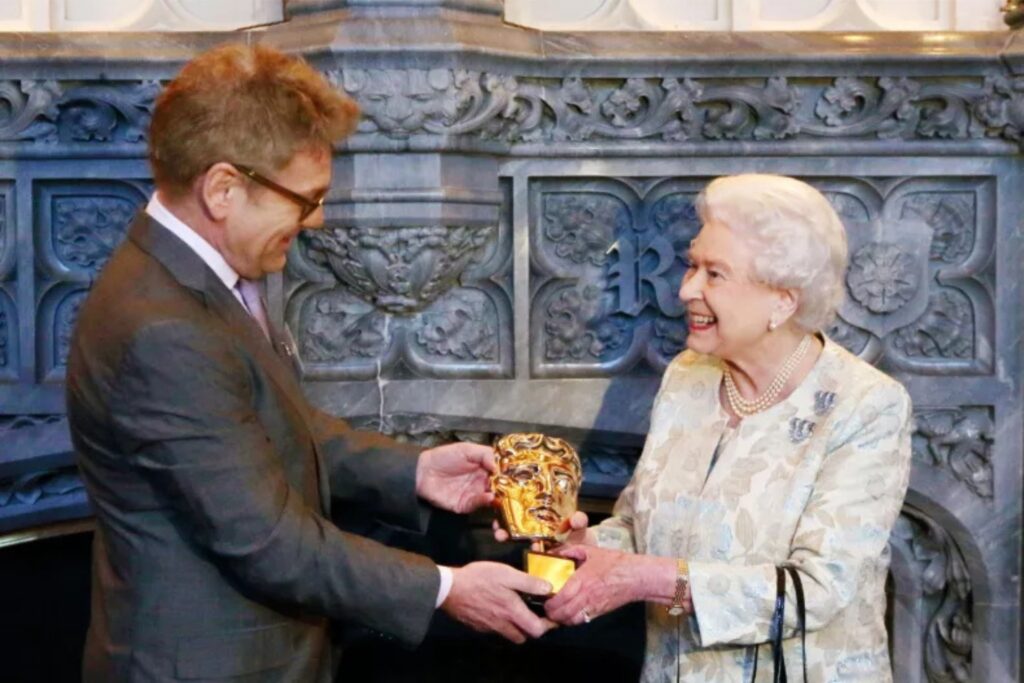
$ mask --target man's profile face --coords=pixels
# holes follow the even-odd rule
[[[247,195],[239,208],[225,222],[222,253],[230,265],[243,277],[257,279],[269,273],[278,272],[284,268],[289,247],[302,229],[314,229],[322,226],[324,218],[322,209],[316,210],[300,223],[301,207],[293,201],[255,183],[246,182],[243,190]],[[316,199],[328,190],[331,177],[331,154],[328,150],[318,151],[299,151],[283,169],[268,175],[273,181],[312,200]]]
[[[505,526],[513,539],[548,540],[564,540],[570,530],[569,520],[577,508],[577,498],[580,485],[580,471],[578,457],[570,445],[561,440],[537,434],[512,434],[501,439],[496,447],[498,454],[498,473],[493,477],[492,484]]]

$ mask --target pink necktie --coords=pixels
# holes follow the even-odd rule
[[[244,306],[250,314],[256,321],[268,339],[270,340],[269,327],[261,297],[258,282],[240,278],[236,286],[241,295]]]

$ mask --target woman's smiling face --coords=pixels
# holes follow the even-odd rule
[[[778,291],[753,280],[752,270],[754,255],[751,246],[723,223],[712,219],[707,221],[692,242],[688,254],[688,268],[684,276],[679,296],[687,310],[689,332],[686,346],[699,353],[710,354],[728,360],[756,345],[768,332],[769,319],[778,304]]]

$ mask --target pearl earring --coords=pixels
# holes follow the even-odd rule
[[[774,318],[769,319],[768,328],[769,331],[773,331],[777,328],[778,324]]]

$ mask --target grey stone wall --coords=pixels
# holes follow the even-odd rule
[[[847,300],[831,336],[904,382],[915,400],[914,471],[906,508],[893,536],[894,659],[898,681],[1016,681],[1019,669],[1022,455],[1020,363],[1021,149],[1024,109],[1020,35],[543,34],[501,24],[492,2],[422,2],[394,8],[316,0],[291,3],[295,18],[281,26],[229,36],[0,36],[0,414],[0,532],[88,514],[69,456],[62,396],[63,361],[77,305],[151,187],[145,162],[145,131],[155,92],[188,56],[224,39],[258,41],[302,53],[363,106],[360,130],[337,154],[326,229],[302,238],[285,273],[271,282],[271,310],[296,336],[309,396],[333,413],[418,440],[477,439],[511,429],[539,427],[580,443],[591,498],[612,498],[627,480],[640,448],[659,372],[686,341],[675,292],[681,275],[680,254],[697,228],[691,200],[710,177],[752,169],[796,175],[825,190],[847,224],[852,254]]]

